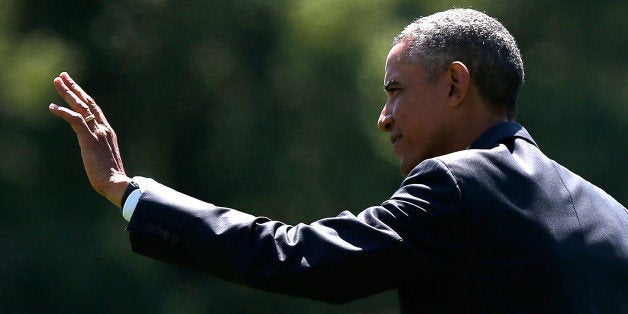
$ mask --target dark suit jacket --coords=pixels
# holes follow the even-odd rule
[[[423,161],[405,179],[398,190],[381,205],[365,209],[356,216],[346,211],[335,217],[293,226],[203,202],[158,184],[144,191],[128,227],[133,251],[159,260],[200,270],[231,281],[270,291],[336,303],[345,302],[390,289],[398,289],[402,312],[448,313],[491,312],[562,313],[628,313],[628,211],[605,192],[551,160],[542,153],[526,130],[518,124],[510,122],[496,125],[478,139],[469,149]]]

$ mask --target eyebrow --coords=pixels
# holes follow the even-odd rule
[[[400,86],[401,84],[401,83],[395,80],[389,80],[387,81],[386,81],[383,87],[384,91],[390,91],[390,89],[394,86]]]

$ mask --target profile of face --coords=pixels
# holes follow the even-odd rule
[[[382,131],[390,133],[390,140],[394,147],[394,151],[399,158],[402,175],[406,176],[411,170],[423,160],[451,152],[449,140],[454,128],[454,121],[451,117],[451,109],[448,102],[450,98],[452,86],[445,72],[433,82],[428,80],[427,73],[420,64],[404,62],[402,55],[405,49],[405,41],[401,42],[391,48],[386,61],[384,87],[387,94],[387,100],[378,119],[378,126]]]

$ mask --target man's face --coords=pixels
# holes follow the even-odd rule
[[[427,73],[421,65],[408,63],[404,63],[399,57],[403,52],[405,44],[403,41],[391,49],[386,62],[384,85],[388,98],[378,120],[378,125],[381,130],[390,133],[390,139],[394,146],[394,151],[400,159],[401,172],[405,176],[419,163],[425,159],[449,153],[450,149],[447,144],[454,125],[447,101],[451,86],[444,72],[434,83],[428,81]]]

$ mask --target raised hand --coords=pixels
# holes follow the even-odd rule
[[[52,113],[61,118],[70,124],[77,136],[86,173],[91,184],[96,191],[104,196],[115,205],[120,207],[121,199],[128,184],[132,180],[126,175],[123,165],[118,146],[116,133],[107,121],[101,109],[96,103],[67,73],[64,72],[54,79],[54,85],[56,89],[70,108],[62,107],[50,103],[49,109]]]

